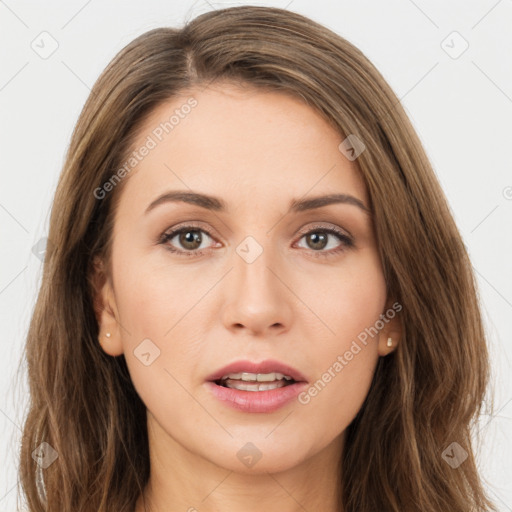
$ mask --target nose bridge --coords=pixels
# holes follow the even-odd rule
[[[236,247],[232,255],[234,268],[231,274],[230,297],[225,308],[223,316],[226,327],[242,325],[253,331],[262,331],[276,324],[284,325],[288,323],[289,314],[285,287],[276,276],[280,273],[280,266],[278,252],[273,245],[272,237],[267,235],[262,229],[259,234],[246,236]]]
[[[234,260],[235,274],[237,277],[238,283],[242,288],[237,291],[244,293],[255,289],[260,294],[268,295],[272,292],[277,292],[274,274],[270,271],[269,267],[273,269],[279,266],[276,256],[277,252],[275,247],[272,246],[271,237],[261,231],[262,234],[246,236],[238,245],[235,250]]]

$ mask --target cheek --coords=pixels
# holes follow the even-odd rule
[[[368,251],[361,256],[354,256],[355,264],[348,264],[342,269],[322,280],[316,288],[309,287],[316,291],[308,296],[320,320],[325,324],[323,329],[325,342],[322,344],[327,354],[337,351],[342,353],[349,348],[351,341],[370,327],[374,325],[384,311],[387,293],[385,281],[380,263],[375,253]]]
[[[179,276],[163,278],[163,273],[147,268],[143,271],[127,272],[119,276],[116,290],[119,315],[123,323],[122,338],[124,354],[134,387],[147,408],[157,416],[162,424],[180,424],[182,418],[194,413],[194,402],[183,389],[188,389],[190,374],[196,362],[200,360],[200,340],[205,337],[196,335],[195,328],[186,313],[190,308],[189,302],[179,290]]]
[[[204,308],[205,304],[200,299],[212,287],[210,282],[203,283],[189,272],[170,272],[168,265],[163,267],[140,255],[131,256],[125,253],[114,268],[114,279],[117,309],[119,316],[124,354],[134,385],[145,403],[160,407],[165,407],[165,397],[170,393],[180,397],[183,395],[179,382],[186,385],[195,366],[201,359],[201,342],[206,338],[203,326],[198,320],[198,316],[205,316]],[[182,405],[185,409],[189,405],[185,400]],[[152,404],[152,399],[158,402]]]
[[[367,347],[354,345],[349,353],[353,353],[350,361],[344,356],[344,352],[331,354],[326,359],[326,364],[323,372],[319,372],[318,377],[298,398],[299,413],[296,419],[308,425],[308,430],[322,433],[322,442],[333,439],[343,432],[352,422],[360,410],[369,391],[379,354],[368,346]]]
[[[168,266],[163,268],[142,255],[127,255],[119,260],[114,272],[116,299],[119,314],[128,332],[135,337],[152,335],[161,338],[168,332],[184,313],[186,297],[196,293],[190,293],[192,286],[189,279],[185,279],[184,272],[170,272]]]
[[[384,312],[386,297],[386,286],[379,262],[374,256],[342,275],[321,284],[321,292],[309,297],[319,312],[323,323],[320,332],[316,321],[316,335],[314,347],[307,356],[315,372],[315,380],[298,400],[310,413],[309,420],[318,423],[317,428],[328,428],[334,435],[337,430],[346,428],[358,412],[368,392],[379,356],[377,350],[378,332],[375,328],[376,323]],[[324,424],[326,418],[330,418],[328,426]],[[313,324],[309,332],[313,335]]]

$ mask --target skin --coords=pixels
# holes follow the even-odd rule
[[[115,357],[124,353],[135,388],[146,406],[152,476],[143,494],[151,511],[246,511],[287,512],[307,510],[339,511],[337,463],[343,448],[345,430],[363,405],[378,359],[395,349],[400,337],[398,315],[384,327],[308,404],[294,400],[272,413],[246,413],[229,408],[206,392],[204,381],[210,373],[238,359],[278,359],[300,370],[311,384],[318,380],[366,327],[372,326],[394,301],[388,298],[371,217],[352,204],[334,204],[310,211],[287,213],[290,200],[337,192],[353,195],[369,207],[367,190],[355,162],[347,159],[338,148],[343,139],[319,114],[295,98],[276,92],[268,93],[225,83],[202,90],[196,89],[157,108],[140,131],[135,147],[140,148],[152,131],[192,95],[199,103],[131,172],[123,186],[113,228],[112,275],[96,274],[98,297],[104,307],[98,317],[102,350]],[[220,197],[229,207],[224,214],[181,202],[162,203],[146,214],[147,205],[168,190],[190,190]],[[197,250],[177,235],[165,244],[157,241],[162,233],[193,220],[203,241]],[[235,249],[250,234],[264,251],[251,264],[238,255]],[[133,352],[146,337],[160,349],[160,356],[146,367]],[[310,235],[333,225],[352,236],[355,247],[344,247],[344,242],[331,233],[323,246]],[[244,466],[236,454],[247,442],[252,442],[263,456],[253,467]],[[166,249],[166,244],[182,251],[205,251],[197,257],[180,256]],[[141,495],[135,512],[144,511]],[[393,347],[386,347],[387,336],[393,337]],[[314,257],[321,252],[332,256]]]

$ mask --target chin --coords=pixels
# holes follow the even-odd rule
[[[269,473],[277,473],[286,471],[298,465],[306,458],[307,454],[298,449],[291,444],[278,443],[263,439],[253,441],[255,442],[247,441],[241,442],[237,440],[233,443],[235,447],[227,447],[223,453],[218,452],[210,454],[208,458],[211,462],[226,469],[240,474],[263,475]],[[244,438],[250,440],[250,435]],[[300,447],[304,450],[304,445]]]

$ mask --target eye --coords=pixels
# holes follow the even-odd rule
[[[315,226],[314,227],[302,235],[301,239],[305,238],[307,244],[312,250],[314,257],[326,257],[333,256],[349,248],[355,247],[352,237],[335,227]],[[329,251],[324,251],[325,247],[328,246],[329,237],[336,237],[341,243],[339,246]]]
[[[212,249],[203,246],[203,244],[209,238],[213,239],[209,232],[195,225],[189,224],[163,233],[157,243],[163,244],[170,251],[179,255],[190,257],[200,256]],[[299,240],[306,239],[306,242],[314,257],[326,257],[333,256],[349,248],[354,247],[354,242],[351,236],[347,234],[340,229],[335,227],[313,226],[313,228],[303,233]],[[341,244],[334,248],[328,251],[323,250],[329,245],[329,237],[338,239]],[[177,244],[182,247],[177,247],[173,244]]]
[[[193,225],[188,225],[163,233],[159,241],[160,244],[165,244],[167,249],[174,253],[191,257],[192,256],[196,256],[205,252],[204,247],[201,247],[205,239],[205,237],[201,234],[206,234],[206,238],[212,238],[210,234],[203,229]],[[176,237],[176,241],[182,248],[177,248],[171,243]]]

